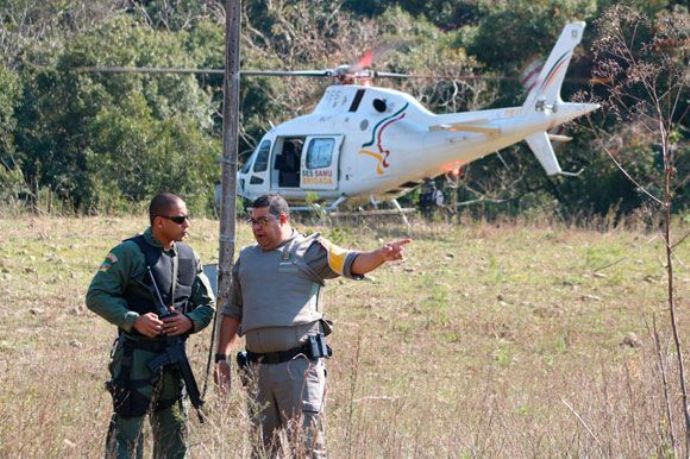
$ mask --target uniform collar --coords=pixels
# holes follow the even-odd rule
[[[298,233],[294,228],[291,229],[291,233],[287,238],[280,242],[280,244],[273,249],[268,251],[280,250],[300,235],[299,231]],[[257,243],[257,247],[262,248],[258,245]],[[263,249],[260,250],[264,251]]]
[[[291,232],[291,233],[289,237],[283,241],[281,243],[278,247],[278,248],[282,248],[283,247],[294,240],[294,239],[298,237],[300,233],[299,233],[293,228],[292,227]]]
[[[152,228],[148,227],[143,234],[146,242],[152,246],[163,250],[163,244],[153,235]],[[174,253],[176,253],[176,244],[173,240],[173,244],[171,250]]]

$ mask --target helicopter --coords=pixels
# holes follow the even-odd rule
[[[373,86],[372,79],[378,76],[396,77],[404,74],[371,71],[368,67],[372,60],[368,55],[356,65],[317,71],[240,72],[244,75],[326,76],[335,78],[336,82],[327,88],[312,112],[279,124],[268,131],[238,173],[238,194],[247,200],[269,193],[279,193],[291,203],[302,203],[315,199],[326,204],[326,209],[336,212],[341,205],[388,201],[402,211],[397,199],[421,184],[425,178],[456,171],[473,161],[525,139],[547,175],[578,175],[562,171],[550,141],[568,141],[568,137],[547,133],[556,127],[599,108],[598,104],[564,102],[559,94],[574,48],[580,43],[586,23],[580,21],[567,24],[534,82],[523,106],[446,114],[434,114],[409,94],[392,89]]]
[[[273,126],[263,137],[237,174],[237,194],[247,202],[267,193],[278,193],[285,197],[295,210],[313,210],[309,206],[300,208],[294,204],[320,201],[328,212],[337,212],[339,207],[390,202],[398,213],[404,213],[397,199],[416,188],[427,178],[456,174],[471,162],[524,140],[548,175],[576,176],[580,174],[562,171],[551,141],[566,142],[572,139],[558,130],[563,124],[600,108],[600,104],[563,102],[559,93],[575,48],[581,41],[586,22],[576,21],[566,25],[545,63],[541,60],[523,70],[522,83],[528,92],[523,106],[435,115],[409,94],[392,89],[373,86],[372,82],[376,77],[405,78],[411,75],[371,70],[375,52],[367,51],[357,63],[324,70],[240,70],[240,76],[329,77],[336,81],[326,90],[312,112]],[[224,69],[85,67],[74,69],[81,72],[128,73],[132,72],[161,73],[224,74]],[[215,201],[219,202],[220,190],[217,185]]]

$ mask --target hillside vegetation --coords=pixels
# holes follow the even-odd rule
[[[332,280],[327,290],[327,314],[337,324],[331,342],[335,354],[328,364],[328,446],[332,457],[516,457],[593,456],[638,457],[665,456],[671,449],[660,369],[661,362],[672,387],[670,395],[676,433],[681,425],[675,358],[670,351],[661,237],[634,227],[603,232],[535,223],[491,224],[467,221],[463,226],[414,223],[407,261],[383,268],[365,281]],[[60,218],[24,217],[1,220],[0,272],[2,299],[0,314],[0,457],[100,457],[112,403],[104,387],[109,350],[116,330],[83,306],[87,285],[111,245],[145,227],[145,218]],[[220,400],[211,387],[207,395],[208,422],[202,426],[190,415],[192,457],[245,457],[249,454],[243,392],[236,378],[230,401]],[[407,232],[403,226],[368,224],[356,228],[299,226],[304,230],[319,230],[343,246],[366,249]],[[218,221],[193,220],[190,241],[206,262],[216,261]],[[210,333],[192,337],[190,349],[197,377],[202,384]],[[686,242],[676,247],[678,285],[688,285],[690,272],[682,261],[688,259],[690,248]],[[662,358],[660,362],[652,335],[654,320],[659,330]],[[239,245],[250,243],[251,236],[247,227],[240,227]],[[688,316],[681,317],[681,336],[689,334]],[[678,307],[686,308],[687,294],[680,290]],[[681,235],[689,229],[679,225],[675,230]]]
[[[639,186],[658,190],[666,141],[658,136],[657,114],[665,117],[665,137],[675,154],[674,212],[685,212],[690,199],[685,187],[690,166],[687,78],[685,72],[690,45],[690,15],[685,1],[551,0],[547,1],[445,0],[341,0],[245,0],[243,4],[241,51],[243,69],[323,69],[356,62],[365,50],[384,50],[373,63],[377,70],[430,75],[434,78],[397,81],[376,80],[377,84],[410,92],[431,110],[441,113],[521,105],[526,95],[518,80],[522,69],[549,52],[565,23],[581,19],[588,23],[581,47],[576,52],[563,88],[563,99],[597,100],[605,106],[589,120],[566,128],[576,140],[557,149],[564,171],[585,171],[576,181],[547,177],[526,146],[517,145],[468,166],[458,189],[446,191],[462,200],[484,199],[501,203],[494,209],[479,208],[479,213],[519,214],[531,209],[553,210],[566,217],[635,213],[648,204]],[[39,3],[28,0],[0,1],[0,201],[11,206],[61,214],[120,214],[138,210],[157,191],[173,190],[183,195],[193,211],[212,215],[213,184],[217,181],[221,148],[222,75],[111,73],[84,71],[93,67],[133,67],[222,68],[224,56],[224,0],[80,0]],[[309,112],[331,81],[324,79],[251,77],[241,80],[241,161],[245,160],[269,126]],[[605,151],[629,169],[636,183],[625,178]],[[620,51],[611,44],[618,37],[628,48]],[[657,92],[660,100],[650,100],[650,89]],[[490,79],[466,79],[465,75],[479,75]]]

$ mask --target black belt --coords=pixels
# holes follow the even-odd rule
[[[283,363],[291,360],[295,357],[301,354],[307,355],[308,350],[307,346],[303,345],[302,346],[293,348],[283,351],[260,353],[255,353],[247,350],[247,360],[253,363],[274,364]]]
[[[133,349],[141,350],[158,353],[165,351],[169,345],[165,339],[136,339],[124,338],[124,345],[129,347]]]
[[[301,346],[282,351],[262,353],[255,353],[247,350],[246,355],[246,360],[253,363],[276,364],[289,361],[301,354],[306,356],[309,360],[317,360],[321,358],[330,358],[332,354],[332,350],[327,345],[323,333],[316,335],[309,335],[307,339]]]

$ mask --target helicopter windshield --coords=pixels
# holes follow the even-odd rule
[[[266,140],[260,144],[255,162],[254,163],[253,172],[262,172],[266,170],[268,166],[268,158],[270,150],[271,142]]]
[[[249,173],[252,163],[254,164],[253,171],[256,172],[262,172],[266,170],[268,165],[268,158],[270,151],[271,142],[268,140],[264,140],[260,145],[254,152],[243,166],[240,172],[243,174]]]
[[[252,162],[253,162],[256,155],[256,151],[251,154],[250,156],[243,165],[239,173],[246,174],[249,172]]]

